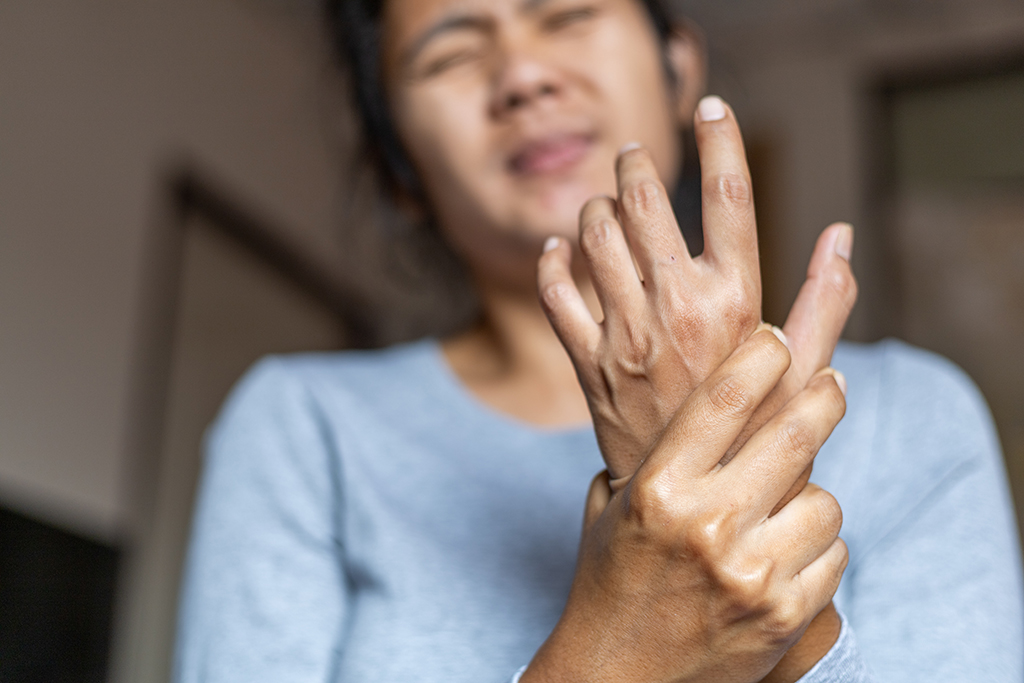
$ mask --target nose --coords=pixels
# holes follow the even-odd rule
[[[491,104],[492,115],[497,119],[559,97],[564,89],[563,79],[556,68],[546,63],[538,56],[522,50],[506,53],[494,76],[493,93]]]

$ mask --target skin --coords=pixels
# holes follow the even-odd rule
[[[592,420],[609,470],[591,488],[577,574],[563,617],[523,680],[797,680],[832,646],[839,621],[829,605],[847,557],[838,535],[841,513],[830,495],[805,483],[814,455],[843,412],[841,379],[825,368],[856,294],[848,262],[849,226],[831,226],[819,240],[802,290],[785,326],[788,347],[760,327],[760,282],[749,177],[734,115],[713,122],[692,118],[703,63],[698,39],[683,30],[671,41],[668,54],[682,86],[669,89],[658,44],[641,6],[630,0],[393,0],[385,6],[382,65],[396,126],[425,187],[430,206],[448,240],[466,261],[483,302],[482,324],[443,343],[448,361],[469,389],[494,408],[536,425],[565,426]],[[680,164],[679,125],[695,125],[702,164],[706,251],[695,260],[686,252],[660,182],[673,183]],[[552,235],[559,237],[539,261],[540,246]],[[617,150],[631,140],[642,146],[621,156]]]

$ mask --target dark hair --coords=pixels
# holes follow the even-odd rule
[[[379,312],[373,345],[381,345],[428,335],[443,335],[464,327],[478,315],[478,305],[463,263],[439,233],[416,172],[395,130],[380,71],[381,17],[385,0],[325,0],[327,27],[334,52],[347,76],[362,134],[355,151],[352,188],[346,212],[354,230],[347,235],[353,260],[350,269],[375,273],[378,286],[365,296],[380,299],[369,307]],[[692,132],[683,132],[684,162],[677,185],[671,193],[674,211],[692,255],[702,252],[700,181]],[[677,76],[669,63],[667,46],[673,29],[664,0],[639,0],[646,10],[661,47],[666,78],[674,91]],[[411,224],[392,200],[401,195],[411,199],[425,209],[420,224]],[[364,210],[369,203],[371,220],[354,218]],[[375,191],[367,192],[368,187],[358,181],[370,182]],[[363,172],[369,162],[373,173]]]
[[[336,53],[350,71],[357,110],[368,138],[368,143],[382,178],[392,189],[401,191],[416,199],[423,199],[419,181],[394,128],[380,73],[381,14],[385,0],[326,0],[326,10],[331,39]],[[662,0],[640,0],[646,9],[662,47],[666,48],[673,26]],[[675,74],[668,62],[666,49],[662,49],[667,77],[674,83]]]

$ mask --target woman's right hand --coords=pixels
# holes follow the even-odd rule
[[[605,472],[591,486],[576,575],[563,616],[523,677],[524,683],[545,681],[752,682],[764,677],[803,633],[810,621],[830,603],[848,559],[845,545],[838,537],[842,513],[834,497],[810,484],[775,515],[770,514],[812,460],[846,410],[842,382],[830,368],[816,373],[802,390],[751,437],[728,464],[719,463],[751,417],[790,367],[790,351],[768,330],[753,334],[689,395],[627,486],[611,495]]]

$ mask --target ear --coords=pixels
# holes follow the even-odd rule
[[[676,112],[681,128],[692,128],[694,112],[698,102],[705,93],[707,82],[708,59],[705,38],[702,31],[692,22],[684,20],[674,22],[667,46],[669,63],[676,76]]]

